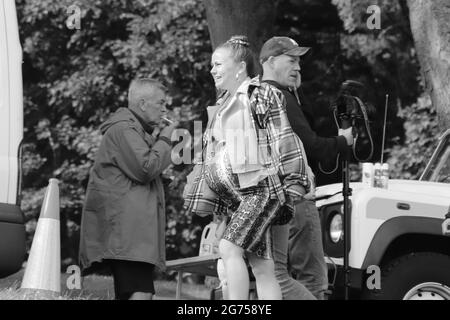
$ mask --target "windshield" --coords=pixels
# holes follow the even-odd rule
[[[450,183],[450,131],[447,132],[442,139],[437,149],[420,180],[426,181],[446,183]]]

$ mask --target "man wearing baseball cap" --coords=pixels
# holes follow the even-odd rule
[[[302,201],[295,204],[295,214],[289,225],[272,227],[273,237],[273,251],[277,279],[281,287],[284,299],[300,299],[304,294],[304,286],[318,299],[323,299],[328,286],[327,268],[324,257],[321,229],[319,214],[314,201],[314,192],[303,197]],[[340,136],[328,138],[318,136],[313,129],[313,118],[311,113],[306,110],[298,97],[296,90],[300,87],[301,82],[300,67],[300,59],[310,51],[310,47],[302,47],[293,39],[286,37],[273,37],[263,45],[260,55],[260,61],[263,67],[263,74],[262,81],[271,84],[280,90],[285,98],[288,118],[294,131],[302,140],[310,166],[315,173],[318,168],[318,162],[336,158],[337,154],[346,150],[348,146],[353,144],[352,129],[338,131]],[[288,271],[288,265],[291,272],[295,274],[299,283],[291,277]]]

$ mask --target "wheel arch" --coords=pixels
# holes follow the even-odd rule
[[[418,217],[405,216],[401,217],[396,217],[388,220],[382,224],[375,234],[368,249],[362,265],[363,271],[372,265],[376,265],[380,266],[386,261],[406,253],[417,251],[429,251],[438,252],[450,255],[450,237],[443,237],[441,227],[442,223],[442,219],[423,217]]]

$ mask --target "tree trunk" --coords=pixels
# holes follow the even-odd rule
[[[246,35],[254,48],[257,55],[264,41],[268,39],[272,34],[276,15],[276,5],[277,1],[271,0],[204,0],[212,45],[214,49],[234,35]]]
[[[418,56],[421,66],[427,89],[431,96],[432,102],[438,113],[440,130],[444,130],[450,128],[450,2],[447,0],[408,0],[408,5],[410,13],[410,22]]]

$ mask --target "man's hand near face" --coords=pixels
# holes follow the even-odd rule
[[[170,139],[172,138],[172,135],[175,129],[179,126],[179,122],[175,121],[173,121],[172,124],[169,125],[165,123],[164,127],[163,128],[161,131],[160,136],[166,137]]]
[[[161,137],[165,137],[169,139],[171,139],[174,131],[179,125],[179,123],[180,122],[171,120],[171,121],[170,125],[167,121],[163,120],[162,120],[159,125],[160,126],[156,127],[152,135],[153,137],[157,138],[161,136]]]

